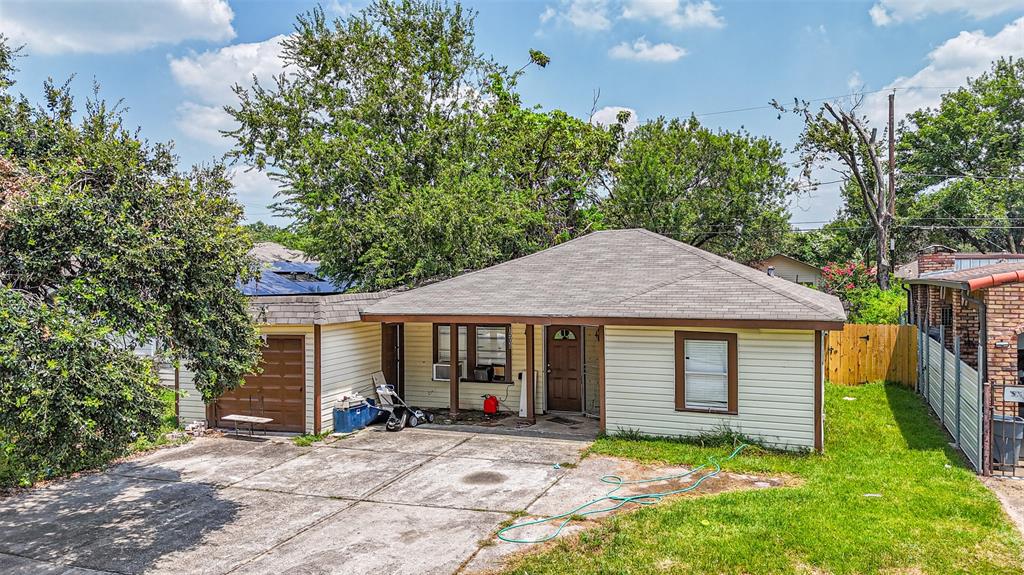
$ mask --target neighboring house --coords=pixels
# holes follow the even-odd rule
[[[526,417],[549,411],[588,412],[600,418],[600,427],[609,432],[633,430],[652,435],[696,435],[729,429],[781,448],[822,450],[822,332],[842,328],[846,316],[838,299],[645,230],[616,230],[596,232],[537,253],[390,297],[363,310],[362,320],[397,326],[404,356],[403,389],[406,400],[419,406],[450,409],[479,408],[483,393],[516,400],[524,386]]]
[[[1024,255],[1003,253],[986,254],[953,252],[941,246],[931,246],[916,259],[917,275],[908,278],[910,321],[935,334],[941,325],[947,349],[952,349],[954,337],[960,336],[961,357],[974,368],[978,368],[980,360],[989,382],[1014,385],[1021,381],[1018,375],[1018,349],[1024,350],[1024,338],[1017,337],[1024,329]],[[985,312],[979,317],[979,309]]]
[[[609,432],[633,430],[652,435],[693,435],[732,430],[774,446],[800,450],[823,449],[822,333],[842,327],[846,317],[838,299],[645,230],[599,231],[531,255],[406,292],[378,294],[255,296],[251,303],[268,339],[264,373],[207,409],[193,392],[180,401],[182,421],[206,417],[215,425],[217,414],[247,412],[250,397],[264,397],[263,407],[254,402],[252,410],[287,423],[276,429],[316,431],[331,429],[330,409],[336,399],[351,393],[372,394],[370,374],[380,369],[411,405],[451,410],[482,409],[483,395],[496,395],[506,407],[533,420],[538,414],[568,412],[598,417],[601,428]],[[185,373],[180,373],[179,387],[188,389]]]
[[[932,246],[918,257],[916,275],[908,278],[909,322],[918,325],[923,336],[919,362],[922,367],[919,387],[977,470],[988,475],[994,470],[1011,475],[1024,474],[1024,464],[991,454],[991,449],[1005,440],[1006,429],[997,429],[993,437],[993,421],[1005,416],[1023,415],[1024,392],[1013,389],[1024,382],[1024,315],[1024,255],[1000,253],[994,254],[956,253],[940,246]]]
[[[777,254],[753,266],[769,274],[801,285],[814,286],[820,285],[822,280],[822,273],[820,269],[812,265],[782,254]]]

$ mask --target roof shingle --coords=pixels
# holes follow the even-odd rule
[[[843,322],[846,317],[838,298],[764,273],[694,247],[642,229],[598,231],[528,256],[392,296],[367,308],[363,313],[373,315],[572,317],[615,318],[636,318]]]

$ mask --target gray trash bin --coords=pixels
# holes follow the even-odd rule
[[[1003,465],[1015,465],[1020,457],[1021,445],[1024,438],[1024,418],[1020,417],[1004,415],[993,415],[992,426],[992,455],[995,463]]]

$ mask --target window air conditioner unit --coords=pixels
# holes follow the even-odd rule
[[[446,363],[434,363],[432,371],[432,379],[435,381],[450,381],[450,364]],[[458,363],[459,367],[459,378],[463,379],[467,377],[467,366],[465,361],[461,361]]]

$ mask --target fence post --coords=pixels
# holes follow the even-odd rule
[[[925,329],[924,333],[925,353],[924,351],[925,361],[925,392],[926,402],[930,407],[930,393],[931,389],[930,372],[930,351],[931,347],[930,342],[930,320],[926,317],[924,324]]]
[[[990,476],[992,469],[991,443],[990,439],[991,429],[991,414],[990,409],[992,409],[991,392],[991,385],[988,381],[983,381],[979,371],[979,380],[981,380],[982,398],[982,407],[981,411],[982,415],[981,442],[981,455],[982,459],[981,466],[981,472],[983,476]]]
[[[944,338],[945,334],[945,325],[939,325],[940,359],[940,408],[941,412],[940,419],[944,426],[948,428],[945,409],[945,392],[946,386],[945,377],[946,373],[945,348]]]
[[[917,360],[916,388],[919,393],[922,393],[924,388],[924,373],[923,369],[924,361],[924,349],[923,324],[919,322],[917,326],[917,337],[918,341]]]
[[[954,371],[955,375],[955,382],[956,420],[956,442],[958,447],[960,446],[961,430],[961,383],[960,378],[961,374],[960,339],[960,335],[954,335],[954,353],[956,360]]]

